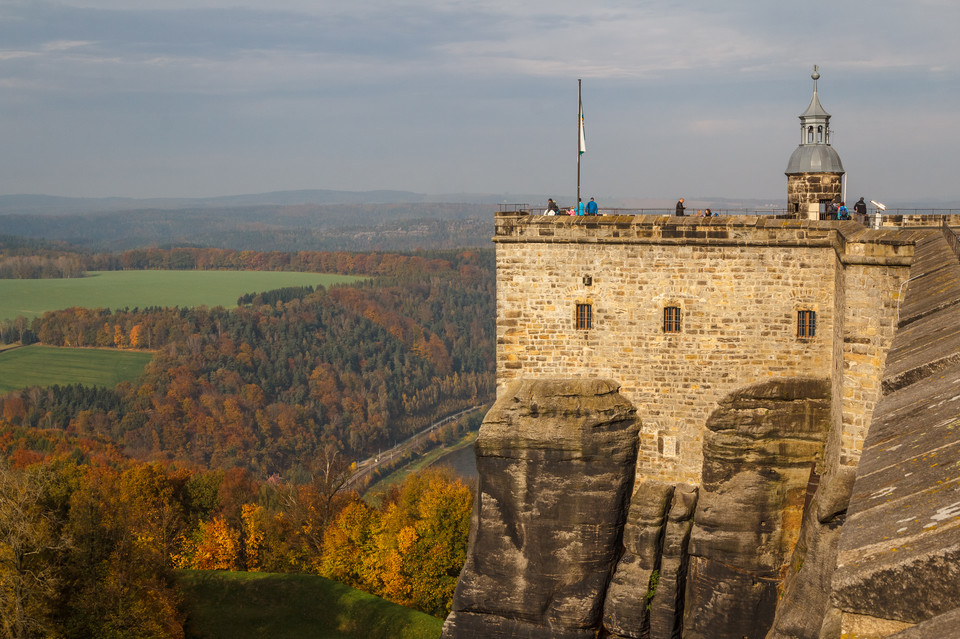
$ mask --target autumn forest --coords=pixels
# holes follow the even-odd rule
[[[140,378],[111,388],[72,384],[21,389],[0,397],[0,637],[183,637],[185,618],[172,573],[178,569],[206,569],[317,573],[438,616],[444,616],[463,559],[472,499],[471,489],[447,472],[435,471],[413,475],[373,506],[344,488],[358,461],[407,438],[445,416],[490,402],[494,391],[494,270],[491,250],[459,250],[404,253],[271,252],[197,248],[139,249],[114,254],[73,251],[68,246],[0,237],[0,277],[75,277],[92,270],[174,269],[282,270],[360,275],[365,279],[352,285],[294,287],[244,294],[233,307],[89,309],[72,308],[0,322],[0,343],[143,350],[155,354]],[[477,422],[456,421],[431,436],[436,440],[455,437]]]

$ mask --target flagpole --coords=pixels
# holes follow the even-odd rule
[[[578,207],[581,200],[581,141],[583,122],[582,103],[582,79],[578,79],[578,111],[577,156],[577,202],[574,204]]]

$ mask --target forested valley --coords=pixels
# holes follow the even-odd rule
[[[64,309],[30,320],[7,320],[0,325],[1,341],[68,346],[150,350],[156,355],[138,380],[109,389],[76,385],[25,388],[0,397],[0,614],[5,637],[182,637],[184,618],[170,572],[181,568],[315,572],[438,616],[445,614],[463,560],[472,498],[470,489],[448,474],[433,472],[413,476],[373,507],[342,489],[356,461],[411,435],[445,415],[491,401],[494,390],[494,271],[492,250],[379,253],[268,252],[194,248],[133,250],[117,254],[80,252],[58,245],[5,250],[0,266],[33,256],[35,263],[77,263],[85,269],[210,269],[299,270],[368,276],[358,284],[251,292],[233,308]],[[468,427],[462,420],[432,435],[434,439],[454,437]]]

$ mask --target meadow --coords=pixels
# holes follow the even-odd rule
[[[48,311],[73,307],[118,309],[122,308],[220,306],[227,308],[235,307],[240,295],[296,286],[312,286],[354,282],[364,278],[353,276],[296,272],[258,271],[202,271],[133,270],[88,272],[84,278],[52,279],[0,279],[0,321],[21,316],[32,319]]]
[[[177,573],[177,582],[185,594],[184,601],[188,615],[185,631],[187,639],[252,639],[266,637],[273,639],[297,639],[304,637],[323,639],[434,639],[440,635],[443,620],[395,604],[316,575],[213,571],[181,571]]]
[[[64,385],[74,383],[112,387],[120,382],[137,378],[152,357],[150,352],[112,350],[108,349],[68,348],[35,345],[0,351],[0,394],[28,386],[48,386],[56,384]]]

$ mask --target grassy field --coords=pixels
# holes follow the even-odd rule
[[[153,306],[168,307],[172,306],[191,307],[200,305],[234,307],[239,296],[245,293],[256,293],[285,287],[319,285],[327,286],[337,283],[353,282],[363,278],[353,276],[292,272],[240,271],[174,271],[149,270],[145,271],[115,271],[93,272],[82,278],[20,280],[0,279],[0,320],[23,316],[29,318],[38,316],[49,310],[55,310],[77,306],[88,308],[143,308]]]
[[[440,634],[443,620],[395,604],[315,575],[198,571],[179,571],[178,581],[183,591],[187,614],[186,639],[299,639],[307,637],[314,639],[436,639]]]
[[[152,357],[151,353],[142,352],[93,349],[62,348],[34,345],[26,347],[0,351],[0,394],[28,386],[46,386],[57,384],[79,383],[112,387],[121,381],[135,379]]]

